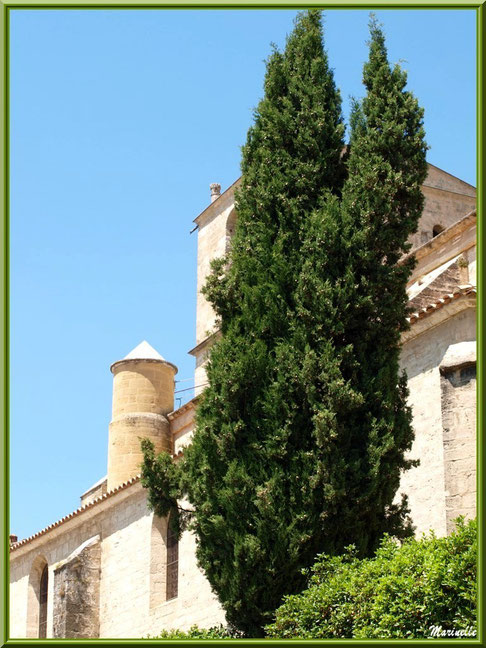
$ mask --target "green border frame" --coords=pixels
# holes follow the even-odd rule
[[[486,110],[483,60],[486,55],[485,43],[486,33],[486,0],[378,0],[345,0],[341,1],[309,0],[300,3],[295,0],[250,0],[230,2],[226,0],[182,0],[178,2],[166,2],[159,0],[147,0],[137,3],[132,0],[85,0],[81,2],[65,0],[0,0],[0,33],[3,38],[0,90],[4,117],[0,135],[0,145],[3,152],[0,185],[2,217],[2,261],[0,265],[0,285],[3,291],[2,302],[4,313],[0,326],[2,341],[0,349],[0,363],[3,368],[0,379],[0,411],[2,415],[2,441],[0,453],[4,477],[0,482],[0,496],[4,512],[1,517],[2,583],[0,590],[0,639],[3,645],[54,645],[58,646],[106,644],[119,645],[184,645],[271,644],[315,645],[336,643],[360,645],[371,644],[391,644],[399,646],[414,644],[427,644],[431,641],[436,645],[482,646],[486,644],[482,620],[485,614],[483,597],[484,587],[484,536],[485,516],[480,514],[484,511],[484,465],[485,461],[484,424],[485,393],[483,375],[483,347],[481,333],[484,329],[482,289],[484,276],[483,240],[483,221],[485,193],[484,142]],[[9,284],[9,36],[9,14],[12,9],[281,9],[300,9],[320,6],[325,9],[356,9],[373,10],[398,9],[475,9],[477,17],[477,207],[478,218],[477,271],[478,300],[477,317],[478,334],[477,429],[477,498],[479,523],[478,550],[478,617],[477,638],[471,639],[362,640],[358,639],[300,640],[245,639],[239,640],[181,640],[119,639],[8,639],[9,513],[8,487],[9,481]]]

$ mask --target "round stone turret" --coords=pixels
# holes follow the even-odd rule
[[[170,427],[166,415],[174,409],[174,378],[178,368],[166,360],[144,340],[123,359],[114,363],[110,368],[114,376],[112,419],[109,429],[108,464],[107,489],[110,490],[139,474],[143,456],[140,445],[141,438],[148,438],[154,443],[156,452],[171,451]]]

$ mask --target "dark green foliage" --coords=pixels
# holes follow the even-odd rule
[[[173,460],[171,455],[167,451],[155,456],[154,444],[148,439],[142,439],[141,445],[144,455],[144,461],[142,465],[141,478],[142,485],[148,489],[147,501],[150,508],[160,517],[170,516],[170,523],[172,527],[179,535],[189,522],[191,512],[180,505],[178,501],[184,488],[181,483],[182,476],[178,465]]]
[[[235,639],[242,638],[241,633],[234,629],[229,627],[220,626],[204,629],[198,627],[194,625],[188,631],[174,630],[165,630],[155,637],[150,636],[146,639],[173,640],[197,640],[201,639],[205,640],[230,639]]]
[[[329,196],[322,209],[314,211],[308,219],[301,250],[304,260],[296,288],[296,311],[307,346],[316,351],[320,361],[322,389],[329,384],[334,395],[338,393],[328,378],[329,367],[338,368],[341,384],[346,385],[348,397],[335,407],[326,407],[324,398],[314,415],[314,434],[319,434],[325,449],[318,478],[324,493],[323,504],[329,530],[325,531],[320,545],[327,553],[336,553],[352,541],[361,555],[370,555],[378,544],[384,531],[402,538],[411,533],[406,499],[393,504],[402,471],[413,465],[404,458],[413,441],[410,409],[406,404],[407,393],[406,379],[399,371],[400,335],[406,328],[406,283],[414,261],[398,265],[399,257],[409,249],[408,238],[416,229],[423,205],[421,185],[426,175],[423,112],[413,95],[405,90],[406,75],[398,66],[391,68],[388,62],[382,31],[372,19],[369,61],[364,66],[363,78],[367,93],[361,104],[355,102],[352,111],[350,149],[347,157],[348,175],[340,197]],[[319,389],[319,379],[313,387]]]
[[[191,523],[197,539],[197,558],[226,611],[228,621],[249,635],[260,636],[285,594],[299,592],[306,583],[301,569],[312,565],[318,552],[334,554],[353,542],[361,555],[371,555],[385,531],[402,537],[410,533],[405,504],[392,505],[402,469],[409,466],[403,455],[413,442],[405,379],[398,376],[399,334],[406,327],[405,284],[410,268],[395,264],[417,224],[422,205],[420,187],[426,171],[421,111],[412,96],[404,90],[404,73],[388,66],[381,32],[373,23],[370,59],[365,68],[366,100],[353,111],[351,149],[343,158],[343,130],[339,98],[323,47],[319,11],[300,14],[283,54],[275,50],[268,61],[264,97],[259,105],[243,151],[241,188],[237,195],[238,220],[229,258],[216,261],[204,291],[219,317],[222,336],[213,345],[207,369],[209,385],[200,398],[193,441],[174,469],[168,458],[147,457],[144,476],[152,504],[161,514],[176,507],[176,499],[186,496],[195,509]],[[349,178],[345,178],[344,158],[349,166]]]
[[[430,638],[432,626],[441,626],[443,630],[474,631],[476,627],[477,586],[476,582],[477,536],[475,520],[466,524],[459,518],[456,531],[447,538],[425,537],[420,540],[408,539],[401,546],[391,538],[385,538],[373,559],[358,559],[354,549],[350,548],[341,556],[320,556],[311,571],[308,588],[299,595],[289,596],[277,611],[275,623],[265,629],[269,637],[286,639],[363,638]]]
[[[406,522],[406,500],[400,505],[391,505],[399,484],[400,471],[412,465],[403,457],[413,441],[410,410],[406,404],[406,377],[399,372],[400,334],[406,327],[406,283],[414,261],[398,265],[399,257],[409,249],[408,238],[416,229],[423,206],[421,187],[426,175],[426,148],[422,123],[423,111],[411,93],[405,90],[406,74],[397,66],[389,67],[382,31],[372,19],[369,61],[364,66],[363,79],[367,93],[361,105],[355,104],[352,115],[351,146],[347,162],[349,174],[344,186],[340,204],[330,199],[321,214],[314,215],[315,224],[308,228],[304,249],[308,262],[302,290],[302,302],[306,315],[310,317],[324,307],[315,287],[325,287],[330,306],[335,312],[331,340],[341,359],[340,366],[343,377],[361,397],[361,404],[337,417],[343,426],[339,444],[343,454],[341,481],[346,497],[356,504],[352,507],[343,503],[345,513],[352,513],[349,521],[334,520],[341,530],[336,539],[342,546],[351,537],[362,555],[372,553],[384,530],[402,537],[411,531]]]
[[[228,269],[220,261],[204,290],[221,320],[222,338],[213,346],[208,372],[209,385],[198,406],[197,433],[184,461],[190,500],[196,504],[195,527],[198,540],[198,559],[225,608],[229,621],[256,637],[285,592],[298,591],[303,585],[301,567],[310,563],[323,544],[316,527],[324,528],[322,490],[315,485],[322,451],[315,439],[313,419],[320,407],[332,412],[349,395],[340,381],[339,368],[331,350],[327,358],[318,358],[316,350],[308,348],[295,317],[295,290],[303,259],[301,252],[302,240],[311,211],[321,205],[329,191],[340,194],[344,174],[340,161],[344,141],[339,97],[323,50],[319,11],[300,15],[283,55],[275,50],[268,63],[264,98],[260,103],[243,152],[241,188],[237,196],[238,221]],[[325,373],[325,388],[314,387],[317,371]]]

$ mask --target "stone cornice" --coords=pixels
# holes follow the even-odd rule
[[[171,422],[173,421],[186,412],[191,409],[195,409],[199,396],[195,396],[195,397],[186,403],[176,410],[175,410],[167,415],[167,419]]]
[[[409,258],[415,256],[416,260],[416,265],[409,278],[408,283],[408,287],[414,284],[417,279],[429,273],[443,265],[448,261],[468,250],[476,245],[476,210],[473,210],[460,220],[450,226],[431,240],[403,256],[398,263],[402,263]]]
[[[222,332],[218,329],[208,336],[202,341],[197,345],[187,352],[194,357],[196,357],[202,352],[206,349],[206,347],[211,346],[215,340]]]
[[[439,248],[452,238],[466,230],[470,226],[476,224],[477,218],[476,213],[476,209],[474,209],[458,221],[451,225],[439,234],[430,240],[406,254],[399,260],[400,264],[404,262],[409,258],[413,256],[419,261],[426,256],[432,251]]]
[[[193,221],[197,226],[201,226],[201,222],[204,218],[202,217],[208,216],[219,208],[221,204],[228,195],[233,193],[237,186],[241,181],[241,175],[223,192],[198,215]]]
[[[176,375],[178,373],[178,369],[176,365],[166,360],[151,358],[146,359],[142,358],[129,358],[127,359],[122,359],[115,362],[110,366],[110,371],[114,374],[114,370],[124,365],[131,364],[141,363],[145,364],[149,363],[162,364],[166,365],[173,369]]]
[[[474,201],[476,200],[476,196],[469,193],[462,192],[458,191],[454,191],[454,190],[425,183],[423,183],[422,188],[430,189],[441,192],[450,194],[457,195],[467,198],[469,198]]]

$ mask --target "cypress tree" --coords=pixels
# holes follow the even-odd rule
[[[194,508],[192,525],[197,537],[197,558],[225,609],[229,621],[252,636],[259,636],[285,593],[299,591],[304,584],[301,568],[311,563],[321,544],[315,528],[321,512],[321,493],[311,484],[319,465],[319,454],[312,431],[312,403],[321,397],[312,387],[317,367],[326,366],[329,409],[337,406],[331,383],[340,381],[340,373],[330,349],[327,362],[304,352],[294,330],[295,288],[303,260],[300,250],[310,212],[323,205],[327,194],[340,195],[344,179],[342,156],[344,145],[340,97],[324,50],[320,11],[313,10],[299,14],[283,53],[274,48],[267,64],[263,98],[258,105],[242,154],[242,183],[236,197],[238,220],[229,258],[216,261],[204,291],[220,319],[222,337],[213,346],[207,372],[209,383],[197,408],[196,432],[180,466],[180,484]],[[159,465],[146,446],[145,482],[150,486],[150,501],[162,515],[176,502],[168,497],[167,466]]]
[[[315,529],[321,510],[321,495],[311,484],[320,461],[312,431],[312,408],[308,396],[316,369],[316,357],[303,355],[294,331],[295,287],[302,263],[301,244],[309,214],[322,204],[328,192],[340,195],[344,176],[341,159],[344,143],[340,99],[323,47],[320,11],[300,14],[283,53],[274,50],[268,62],[265,84],[265,95],[259,105],[242,154],[242,186],[236,197],[238,220],[229,261],[217,263],[204,291],[220,317],[222,337],[212,350],[207,372],[209,384],[198,407],[196,434],[186,456],[185,471],[190,499],[195,505],[195,528],[198,539],[198,558],[227,613],[228,620],[252,636],[258,636],[284,594],[300,590],[303,585],[302,567],[311,563],[320,545]],[[326,364],[330,382],[332,372],[340,373],[331,356]]]
[[[284,52],[274,50],[267,63],[264,97],[259,104],[243,150],[241,187],[236,196],[238,223],[229,257],[215,262],[204,291],[219,317],[221,336],[213,346],[207,370],[209,384],[199,400],[194,438],[176,467],[166,455],[155,457],[149,443],[145,443],[144,483],[149,489],[149,502],[160,516],[172,510],[171,521],[182,530],[189,518],[197,539],[197,558],[226,612],[228,621],[251,636],[260,636],[285,594],[297,592],[306,584],[301,570],[311,565],[318,552],[337,553],[353,541],[363,554],[372,552],[384,530],[403,535],[410,531],[406,523],[406,504],[393,506],[400,470],[409,466],[403,455],[413,441],[404,378],[398,377],[399,335],[406,325],[405,283],[411,267],[397,264],[422,208],[420,188],[425,172],[422,114],[413,96],[404,90],[405,76],[399,68],[389,68],[382,32],[373,22],[369,60],[363,73],[368,96],[353,112],[353,129],[348,159],[349,177],[345,178],[340,100],[322,43],[320,12],[313,10],[299,15]],[[179,504],[182,494],[190,501],[190,514]]]
[[[421,187],[426,175],[426,148],[423,126],[423,112],[414,96],[405,89],[406,73],[398,66],[390,67],[383,33],[373,16],[370,25],[371,38],[368,60],[362,72],[366,95],[362,102],[354,104],[351,119],[350,149],[347,158],[348,174],[340,200],[330,196],[322,210],[314,212],[309,221],[302,249],[305,260],[297,290],[297,311],[305,324],[310,345],[318,331],[338,356],[342,378],[356,396],[350,407],[341,407],[333,413],[333,426],[324,425],[324,434],[332,432],[334,441],[326,447],[333,470],[321,476],[331,497],[325,504],[329,529],[323,543],[328,553],[336,553],[352,541],[362,555],[371,555],[385,531],[399,537],[410,535],[412,530],[405,496],[400,503],[394,501],[402,472],[415,464],[405,457],[413,442],[410,408],[406,404],[408,392],[406,378],[399,370],[400,335],[408,326],[406,284],[415,260],[398,263],[401,256],[410,249],[409,236],[416,231],[423,204]]]
[[[341,256],[346,263],[341,276],[353,277],[351,290],[346,291],[347,315],[344,322],[346,343],[353,345],[353,361],[340,364],[344,374],[363,397],[363,406],[346,421],[352,431],[353,443],[359,454],[365,442],[367,450],[355,464],[357,491],[361,494],[358,521],[363,532],[356,533],[362,553],[369,555],[376,547],[384,531],[400,536],[412,533],[407,517],[406,497],[400,504],[393,504],[402,471],[414,464],[405,457],[413,442],[412,414],[406,403],[408,394],[406,377],[399,369],[400,334],[408,328],[406,284],[415,263],[414,258],[399,264],[400,257],[410,249],[409,238],[417,229],[424,201],[421,188],[427,173],[423,111],[414,95],[406,89],[407,74],[399,65],[391,66],[388,60],[383,32],[373,15],[370,22],[369,59],[364,66],[363,81],[367,92],[361,105],[355,108],[348,166],[348,176],[343,192],[340,229],[348,251]]]

